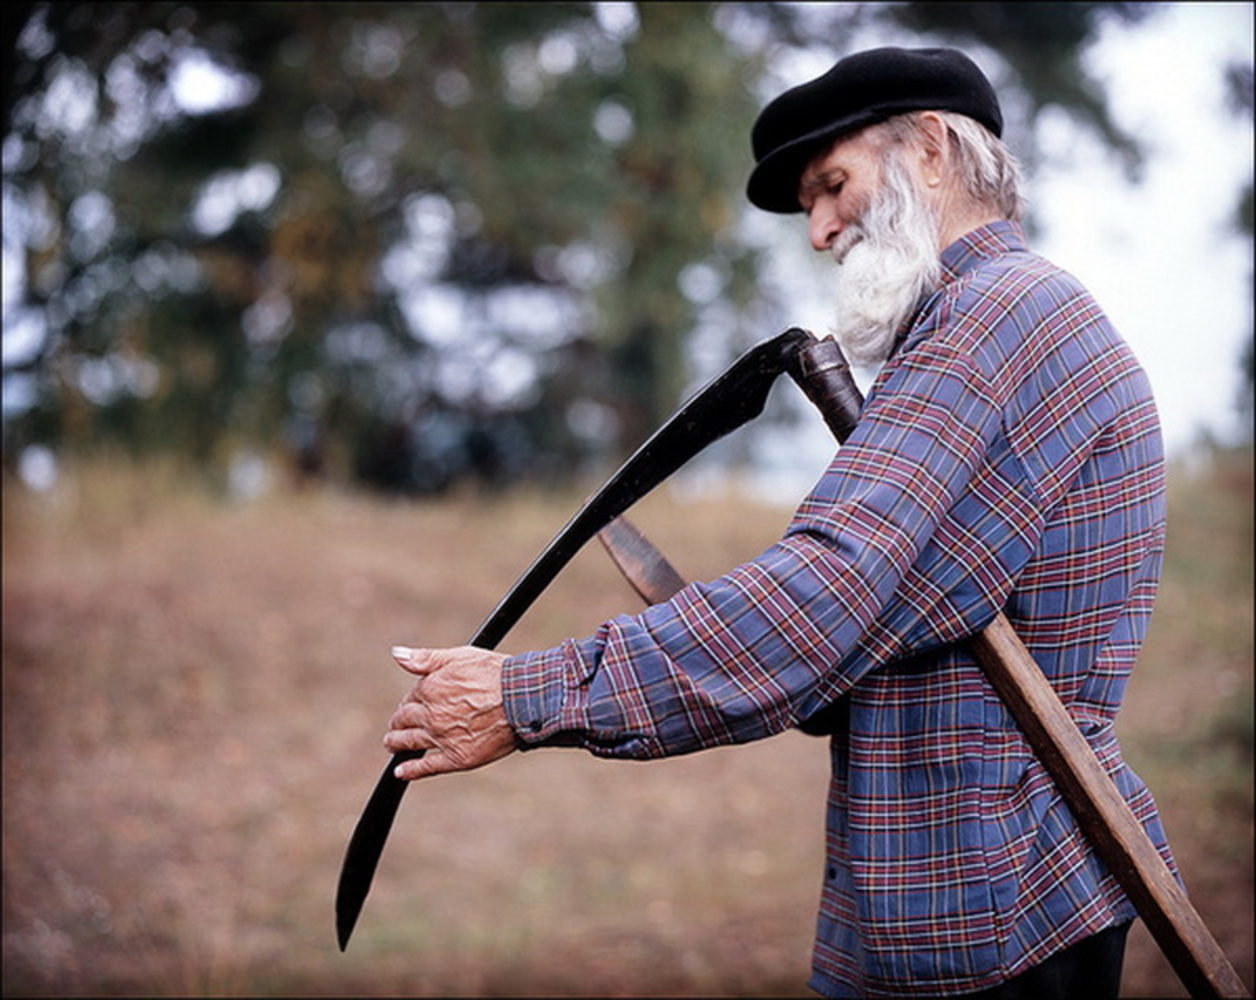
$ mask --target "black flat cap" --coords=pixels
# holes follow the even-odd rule
[[[844,57],[821,77],[790,89],[769,103],[757,118],[751,134],[756,163],[746,191],[752,204],[771,212],[786,213],[802,211],[797,199],[797,185],[803,169],[813,156],[839,137],[901,113],[926,110],[952,111],[973,118],[1001,137],[1003,122],[997,96],[988,80],[972,60],[957,50],[942,48],[906,49],[887,46]]]

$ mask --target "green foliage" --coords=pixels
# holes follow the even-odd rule
[[[1226,78],[1230,107],[1236,115],[1251,118],[1256,107],[1253,83],[1253,67],[1250,63],[1246,65],[1234,65],[1227,67]],[[1249,331],[1248,339],[1240,360],[1243,377],[1238,404],[1240,412],[1246,419],[1250,430],[1256,402],[1256,331]],[[1247,185],[1239,194],[1234,215],[1234,224],[1237,231],[1251,237],[1254,232],[1253,209],[1253,185],[1250,177]]]
[[[1122,129],[1111,117],[1102,88],[1086,70],[1082,59],[1088,43],[1105,17],[1134,24],[1151,13],[1153,5],[1132,3],[1023,3],[991,3],[906,4],[901,18],[907,27],[934,32],[954,42],[975,42],[1001,53],[1021,81],[1033,117],[1050,105],[1066,109],[1079,121],[1095,130],[1119,158],[1131,176],[1136,176],[1144,155],[1136,138]]]
[[[309,470],[405,490],[438,490],[470,474],[498,482],[525,473],[550,480],[631,449],[675,407],[689,380],[689,334],[702,322],[723,330],[727,355],[777,330],[759,303],[757,250],[738,237],[750,132],[767,66],[783,52],[878,22],[999,51],[1034,108],[1051,102],[1072,109],[1130,157],[1136,148],[1108,119],[1100,90],[1080,72],[1080,56],[1105,11],[1131,16],[1125,4],[426,4],[64,3],[5,6],[5,247],[21,248],[24,300],[12,314],[35,346],[6,357],[6,396],[32,398],[5,410],[5,461],[30,441],[83,452],[109,442],[221,464],[241,448],[289,456]]]

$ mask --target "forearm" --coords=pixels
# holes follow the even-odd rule
[[[578,745],[600,755],[644,758],[682,754],[714,746],[760,739],[793,726],[834,694],[825,686],[842,656],[842,643],[853,644],[862,625],[848,616],[832,585],[832,554],[814,539],[797,538],[777,545],[757,559],[712,582],[691,584],[670,601],[634,617],[622,616],[605,623],[592,637],[507,660],[502,675],[507,715],[525,745]]]
[[[842,695],[869,669],[922,647],[963,637],[992,616],[1006,599],[1015,564],[988,574],[990,586],[971,596],[965,590],[968,572],[954,572],[937,581],[929,548],[935,532],[966,490],[999,422],[981,383],[958,361],[936,406],[929,402],[940,365],[925,365],[904,388],[910,404],[888,402],[874,408],[800,508],[785,538],[754,560],[709,583],[693,583],[664,604],[605,623],[594,636],[509,660],[502,674],[506,713],[525,745],[576,745],[609,756],[658,757],[762,738],[791,727]],[[999,562],[1004,532],[1023,540],[1033,533],[992,515],[979,504],[984,554]],[[931,572],[900,594],[904,581],[915,578],[922,555]],[[1011,554],[1013,563],[1023,557],[1023,545]]]

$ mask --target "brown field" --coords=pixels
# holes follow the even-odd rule
[[[3,991],[5,995],[805,995],[812,920],[818,891],[826,759],[823,743],[792,733],[757,745],[651,764],[602,762],[572,750],[518,755],[478,773],[435,779],[410,790],[348,953],[336,949],[332,903],[340,860],[355,819],[386,759],[378,740],[408,681],[387,656],[392,643],[463,643],[508,585],[576,506],[573,498],[463,496],[440,502],[389,502],[331,492],[279,492],[245,506],[213,501],[182,484],[172,469],[81,468],[49,495],[33,496],[11,482],[4,490],[3,701]],[[1174,474],[1170,564],[1147,652],[1130,687],[1121,730],[1128,757],[1157,794],[1194,902],[1246,982],[1253,984],[1252,468],[1250,454],[1220,461],[1205,475]],[[739,501],[684,503],[660,494],[633,515],[690,576],[711,575],[775,537],[788,512]],[[580,556],[505,643],[505,649],[547,644],[638,605],[596,544]],[[1141,925],[1132,939],[1125,988],[1130,996],[1187,995]]]

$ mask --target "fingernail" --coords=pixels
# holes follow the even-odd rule
[[[414,652],[412,648],[398,645],[391,648],[391,655],[396,659],[409,661],[413,658]]]

